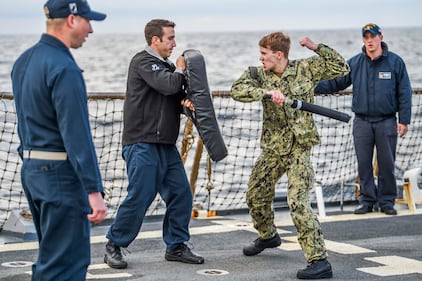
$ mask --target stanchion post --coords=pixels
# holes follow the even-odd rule
[[[325,218],[326,216],[325,206],[323,197],[322,186],[319,184],[318,183],[315,187],[315,191],[317,203],[318,211],[319,215],[321,218]]]

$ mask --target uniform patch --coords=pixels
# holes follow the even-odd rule
[[[379,72],[379,79],[391,79],[391,72]]]
[[[152,71],[156,71],[160,69],[160,68],[157,64],[153,64],[152,67]]]
[[[71,15],[72,14],[77,14],[78,12],[77,6],[76,3],[69,3],[69,7]]]

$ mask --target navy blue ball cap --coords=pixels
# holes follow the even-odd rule
[[[92,10],[86,0],[48,0],[44,5],[44,11],[47,17],[52,19],[57,18],[65,18],[71,14],[83,17],[89,20],[101,21],[106,18],[106,14],[98,12]]]
[[[362,36],[365,36],[366,32],[370,32],[372,34],[376,36],[377,35],[381,35],[382,33],[382,32],[381,28],[377,25],[373,23],[368,23],[362,27]]]

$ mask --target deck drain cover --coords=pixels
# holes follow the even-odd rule
[[[216,269],[203,269],[205,270],[201,270],[197,271],[198,274],[205,275],[214,275],[212,276],[219,275],[225,275],[230,273],[224,270]]]
[[[13,261],[11,262],[6,262],[1,264],[2,266],[7,267],[12,267],[16,268],[21,267],[25,267],[32,266],[33,264],[33,262],[25,261]]]

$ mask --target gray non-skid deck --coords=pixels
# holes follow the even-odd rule
[[[92,263],[88,271],[87,280],[112,280],[179,281],[177,280],[200,281],[216,280],[220,281],[277,280],[296,280],[296,271],[306,265],[302,252],[296,240],[296,232],[286,208],[276,210],[276,224],[283,241],[279,248],[269,249],[254,257],[247,257],[242,254],[242,247],[256,238],[256,234],[250,222],[250,218],[246,211],[209,218],[193,219],[191,223],[191,244],[196,252],[204,256],[205,264],[195,265],[164,261],[165,246],[161,237],[161,218],[151,218],[146,220],[138,237],[128,248],[127,258],[129,265],[127,269],[119,270],[108,268],[103,262],[105,239],[104,235],[107,231],[109,222],[93,227],[91,237]],[[411,281],[422,280],[422,210],[418,209],[415,213],[410,213],[404,204],[396,207],[400,210],[398,216],[390,216],[380,213],[353,215],[354,205],[348,205],[341,212],[339,207],[327,207],[327,216],[321,220],[330,260],[333,266],[334,276],[332,280],[368,280]],[[37,258],[36,241],[21,242],[16,238],[0,233],[0,280],[10,280],[19,281],[30,280],[31,263]]]

